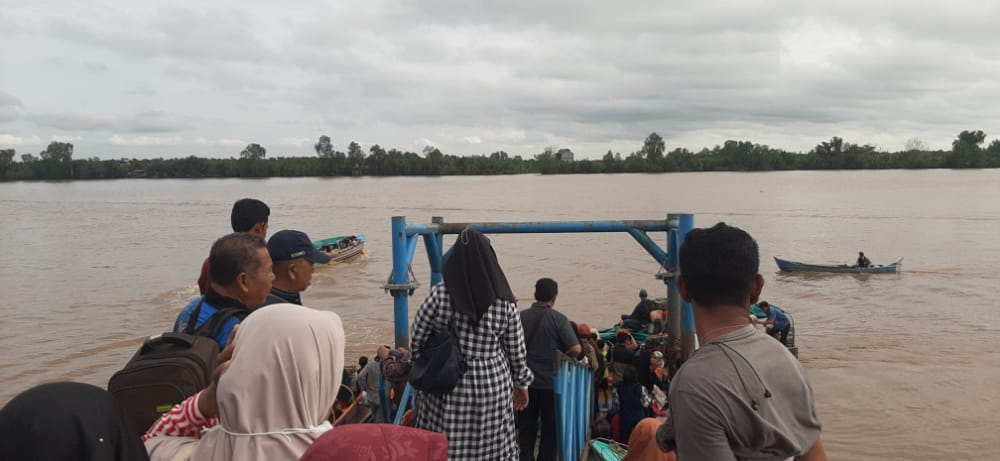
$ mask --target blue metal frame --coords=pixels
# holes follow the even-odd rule
[[[559,367],[554,380],[554,393],[556,398],[557,416],[557,442],[558,452],[562,455],[558,458],[563,461],[576,461],[581,459],[583,449],[588,441],[589,435],[589,421],[593,419],[594,383],[594,378],[591,370],[564,355],[560,354],[558,358]]]
[[[683,352],[688,354],[694,351],[695,333],[693,313],[690,305],[679,298],[674,278],[679,271],[679,250],[687,233],[694,228],[694,217],[690,214],[670,214],[664,220],[538,222],[456,223],[445,223],[442,217],[433,217],[431,224],[408,225],[404,216],[392,216],[392,241],[393,271],[384,289],[394,297],[394,320],[395,346],[409,347],[409,324],[408,299],[420,285],[412,276],[411,265],[418,241],[422,236],[428,255],[432,285],[443,281],[443,265],[449,254],[443,254],[443,234],[460,234],[467,227],[486,233],[559,233],[614,232],[628,233],[662,268],[656,277],[663,280],[667,290],[669,333],[671,338],[680,338]],[[560,420],[559,425],[558,444],[562,460],[569,461],[578,460],[587,441],[589,422],[592,417],[593,380],[590,371],[565,358],[560,363],[555,382]],[[394,422],[398,425],[415,393],[408,384]],[[648,232],[666,232],[666,249],[662,248],[649,237]]]
[[[457,234],[468,227],[485,233],[553,233],[621,232],[630,234],[666,272],[661,274],[666,286],[668,302],[668,318],[673,338],[681,338],[685,353],[693,351],[694,339],[694,320],[690,305],[680,300],[673,279],[679,268],[678,251],[685,235],[694,227],[694,217],[690,214],[669,214],[665,220],[577,221],[553,222],[445,223],[442,217],[434,217],[431,224],[407,224],[404,216],[392,216],[392,243],[393,269],[389,281],[384,287],[394,298],[394,333],[396,346],[409,347],[408,300],[420,283],[410,277],[412,273],[410,268],[419,238],[422,237],[427,250],[432,285],[441,282],[443,265],[448,255],[443,253],[443,234]],[[648,232],[667,232],[667,248],[663,249],[649,237]]]

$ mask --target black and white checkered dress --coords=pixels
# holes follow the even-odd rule
[[[419,356],[421,348],[437,326],[445,326],[453,316],[461,350],[470,367],[453,391],[447,394],[437,395],[422,393],[416,423],[420,428],[445,434],[448,439],[448,460],[517,460],[519,454],[512,396],[512,384],[527,389],[533,377],[527,365],[523,330],[515,304],[500,300],[490,307],[475,330],[469,318],[462,314],[453,315],[450,294],[441,282],[434,287],[418,311],[413,326],[411,347],[414,357]]]

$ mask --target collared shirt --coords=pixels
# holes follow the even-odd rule
[[[530,308],[520,312],[521,321],[526,335],[534,335],[534,338],[526,338],[527,363],[535,377],[530,387],[537,389],[552,389],[556,368],[556,352],[567,352],[579,343],[577,336],[565,315],[553,309],[546,303],[536,302]]]
[[[295,293],[284,291],[273,287],[261,307],[274,304],[287,303],[302,305],[300,293]]]

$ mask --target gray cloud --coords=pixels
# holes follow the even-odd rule
[[[19,98],[4,92],[0,89],[0,123],[5,123],[12,122],[21,118],[23,109],[23,104]]]
[[[847,0],[836,2],[766,1],[674,2],[523,1],[336,2],[304,0],[291,7],[254,0],[181,1],[151,7],[118,0],[96,0],[100,9],[57,0],[65,13],[57,20],[40,19],[24,6],[8,6],[0,16],[0,25],[18,23],[21,30],[0,47],[0,67],[24,70],[0,76],[0,86],[19,95],[19,106],[0,105],[0,120],[13,135],[28,138],[36,126],[83,136],[82,144],[104,142],[108,152],[140,146],[170,147],[186,153],[214,153],[219,140],[245,140],[283,146],[303,154],[310,153],[309,133],[331,135],[339,146],[352,140],[416,149],[429,138],[448,153],[482,153],[500,149],[529,156],[550,145],[575,147],[585,157],[597,157],[609,149],[628,153],[652,130],[661,133],[670,148],[712,146],[733,137],[800,151],[834,135],[898,150],[907,139],[918,136],[933,147],[947,147],[958,130],[973,128],[999,135],[1000,111],[988,103],[1000,95],[1000,48],[993,46],[993,27],[1000,5],[986,0],[933,4],[917,1],[879,2]],[[51,68],[68,65],[85,70],[68,83]]]
[[[24,106],[20,99],[12,95],[0,90],[0,107],[12,107],[14,106],[19,107]]]
[[[39,126],[73,132],[97,131],[102,132],[151,133],[166,133],[179,132],[191,129],[194,125],[193,121],[160,111],[148,110],[128,116],[114,116],[106,114],[86,113],[49,113],[29,114],[28,119]]]

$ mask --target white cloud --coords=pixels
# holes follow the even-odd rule
[[[9,147],[14,147],[28,145],[37,145],[41,143],[40,136],[34,135],[25,138],[10,134],[0,134],[0,146]]]
[[[211,139],[199,138],[193,141],[196,144],[204,146],[225,147],[246,147],[249,143],[245,141],[237,139]]]
[[[180,137],[137,136],[129,137],[118,135],[114,135],[107,139],[108,143],[114,146],[130,146],[139,147],[162,146],[180,146],[185,144],[185,140]]]
[[[54,135],[51,139],[52,141],[73,143],[81,141],[85,138],[81,136],[70,136]]]
[[[467,136],[462,139],[471,144],[480,144],[483,142],[482,141],[479,136]]]
[[[315,140],[314,138],[302,137],[289,137],[287,138],[283,138],[278,141],[277,145],[284,146],[302,148],[302,147],[311,146]]]

